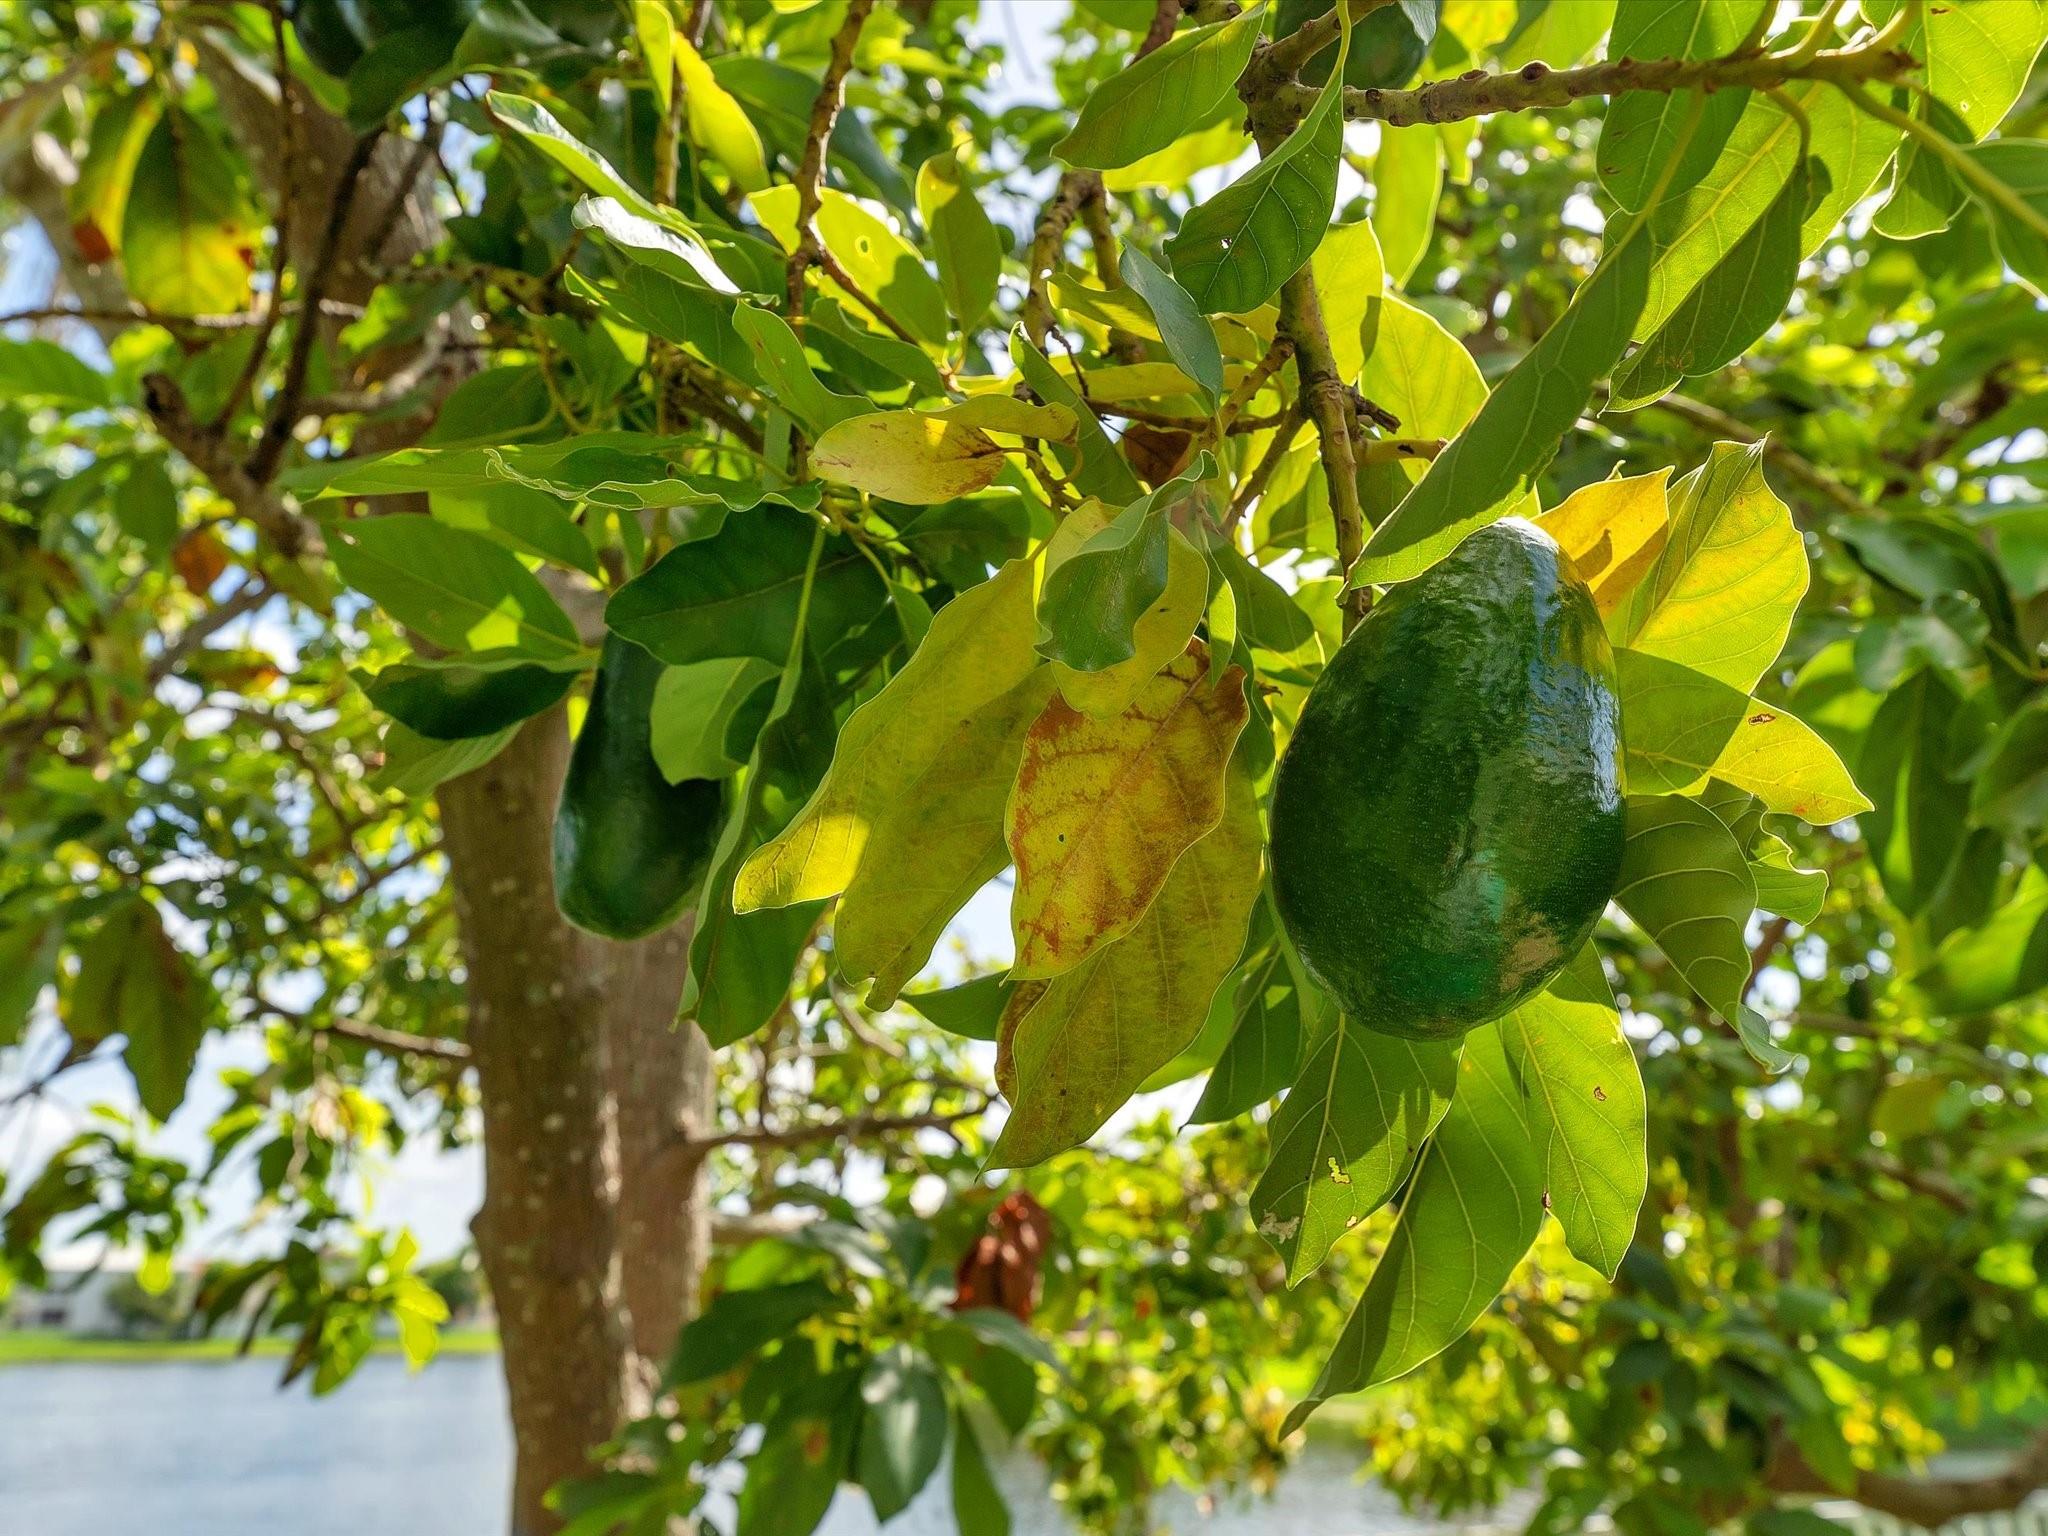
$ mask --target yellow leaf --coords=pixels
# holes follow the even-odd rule
[[[1379,300],[1374,343],[1362,366],[1359,382],[1360,392],[1399,419],[1401,436],[1451,438],[1464,430],[1487,399],[1487,389],[1476,363],[1464,346],[1426,312],[1391,294]],[[1419,479],[1429,466],[1418,463],[1404,465],[1411,479]]]
[[[1061,405],[1032,403],[1007,394],[983,394],[937,409],[918,413],[960,427],[1065,442],[1073,441],[1077,422],[1074,412]]]
[[[769,179],[760,136],[738,101],[722,85],[686,35],[678,31],[673,36],[674,62],[683,86],[689,138],[723,165],[739,189],[751,193],[767,188]]]
[[[1613,612],[1663,549],[1668,528],[1666,485],[1670,471],[1667,467],[1645,475],[1612,479],[1582,487],[1554,509],[1537,517],[1536,523],[1558,541],[1589,588],[1603,617]]]
[[[1124,713],[1107,720],[1091,719],[1056,697],[1028,731],[1006,819],[1006,839],[1017,871],[1011,916],[1016,943],[1015,977],[1050,977],[1069,971],[1138,924],[1185,850],[1215,826],[1223,810],[1225,769],[1248,712],[1240,668],[1231,668],[1213,687],[1207,678],[1207,648],[1193,641],[1179,659],[1143,686]]]
[[[1032,563],[1018,559],[940,609],[914,657],[881,692],[854,712],[841,732],[827,778],[789,827],[749,858],[734,882],[735,911],[786,906],[846,892],[838,920],[839,964],[850,977],[876,976],[878,1007],[919,967],[938,931],[979,883],[1003,864],[1002,812],[1027,728],[1051,692],[1051,679],[1034,652]]]
[[[1716,443],[1706,464],[1680,480],[1671,497],[1670,530],[1665,548],[1608,627],[1617,644],[1675,661],[1747,693],[1780,653],[1809,578],[1804,543],[1785,504],[1772,492],[1762,473],[1763,444]]]
[[[815,219],[818,236],[863,294],[882,305],[921,342],[940,349],[948,345],[951,325],[942,288],[923,264],[919,251],[883,220],[847,194],[826,187]],[[767,187],[750,195],[748,202],[764,227],[785,251],[795,248],[799,192],[792,183]]]
[[[1177,530],[1169,529],[1167,586],[1159,598],[1140,616],[1133,630],[1134,654],[1126,660],[1096,672],[1082,672],[1057,662],[1052,664],[1056,683],[1063,698],[1076,709],[1097,719],[1121,714],[1160,670],[1184,651],[1202,615],[1207,594],[1208,572],[1202,557]],[[1052,538],[1046,553],[1047,575],[1113,518],[1115,511],[1092,499],[1069,514]]]
[[[1198,1034],[1217,988],[1236,963],[1261,879],[1261,834],[1255,790],[1246,764],[1232,765],[1223,819],[1180,858],[1143,920],[1125,937],[1096,951],[1084,964],[1048,983],[1026,981],[1019,986],[1001,1023],[997,1076],[1013,1106],[991,1158],[992,1166],[1024,1167],[1084,1141],[1154,1072]]]
[[[965,495],[994,483],[1004,466],[1003,452],[982,430],[911,410],[879,412],[847,418],[827,430],[815,443],[811,466],[822,477],[901,504],[930,505]]]

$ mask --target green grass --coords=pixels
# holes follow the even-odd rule
[[[69,1363],[143,1363],[229,1360],[241,1353],[238,1339],[231,1337],[168,1340],[83,1337],[39,1330],[0,1331],[0,1366]],[[496,1332],[486,1329],[450,1329],[441,1333],[441,1353],[470,1355],[495,1353],[499,1347]],[[292,1339],[266,1336],[255,1340],[247,1353],[265,1357],[283,1357],[291,1351]],[[376,1353],[398,1353],[398,1340],[380,1338],[373,1347]]]

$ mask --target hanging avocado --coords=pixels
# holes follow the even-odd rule
[[[557,903],[565,917],[586,930],[621,941],[643,937],[672,922],[699,893],[723,820],[724,786],[717,780],[688,780],[671,785],[660,772],[650,748],[650,711],[663,664],[637,645],[607,635],[583,728],[575,743],[554,825],[554,874]]]
[[[1624,845],[1620,720],[1612,655],[1592,598],[1553,539],[1529,523],[1513,518],[1482,529],[1422,576],[1391,591],[1345,642],[1310,694],[1277,772],[1271,807],[1272,874],[1279,913],[1305,964],[1361,1025],[1408,1038],[1453,1038],[1508,1011],[1546,984],[1586,941],[1615,887]]]

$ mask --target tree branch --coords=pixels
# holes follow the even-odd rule
[[[1711,405],[1679,394],[1670,394],[1639,408],[1665,411],[1720,436],[1747,444],[1763,443],[1765,456],[1817,493],[1843,509],[1861,516],[1877,515],[1875,509],[1852,492],[1837,479],[1776,438],[1756,431],[1735,417]],[[1608,386],[1601,384],[1596,391],[1604,394]]]
[[[678,1151],[701,1157],[718,1148],[743,1147],[759,1150],[790,1148],[822,1142],[861,1141],[874,1137],[930,1129],[947,1129],[985,1113],[991,1102],[985,1098],[970,1108],[949,1112],[930,1112],[912,1115],[863,1115],[777,1128],[752,1128],[678,1139]]]
[[[1059,264],[1066,235],[1087,201],[1102,197],[1101,173],[1091,170],[1068,170],[1061,175],[1054,193],[1040,213],[1027,260],[1027,292],[1022,315],[1024,327],[1033,344],[1043,350],[1054,316],[1048,293],[1049,278]]]
[[[348,1020],[334,1019],[317,1020],[305,1012],[291,1009],[259,997],[257,1001],[259,1013],[275,1017],[319,1035],[328,1035],[372,1047],[390,1054],[407,1055],[464,1063],[470,1059],[470,1048],[462,1041],[421,1035]]]
[[[804,279],[807,268],[821,259],[822,245],[814,224],[822,199],[828,142],[843,102],[843,87],[861,31],[873,8],[875,0],[850,0],[846,16],[832,42],[828,63],[812,108],[803,155],[796,178],[799,198],[794,247],[787,260],[787,310],[792,324],[800,324],[804,310]]]
[[[314,344],[320,332],[317,313],[342,251],[344,233],[357,190],[384,130],[379,126],[357,138],[338,183],[319,257],[304,287],[301,319],[294,335],[283,378],[266,424],[244,470],[248,478],[261,487],[268,484],[275,474],[299,418],[301,399]]]
[[[216,491],[245,519],[262,531],[279,553],[288,559],[323,548],[318,529],[311,520],[290,509],[270,486],[255,478],[230,450],[224,437],[201,426],[194,419],[182,390],[169,375],[154,373],[142,379],[144,403],[160,435],[210,481]],[[315,327],[302,321],[308,332]]]
[[[1496,112],[1568,106],[1590,96],[1613,97],[1638,91],[1673,92],[1682,90],[1767,89],[1801,80],[1822,80],[1840,84],[1897,80],[1920,65],[1908,52],[1877,46],[1821,52],[1808,59],[1758,52],[1705,59],[1614,59],[1570,69],[1554,70],[1539,60],[1503,74],[1475,71],[1408,90],[1346,88],[1343,111],[1348,120],[1376,120],[1394,127],[1457,121]],[[1320,92],[1317,88],[1285,83],[1274,87],[1273,100],[1289,124],[1305,114]]]
[[[1967,1516],[2011,1511],[2048,1484],[2048,1428],[2038,1431],[2000,1472],[1977,1478],[1917,1478],[1873,1471],[1860,1471],[1847,1495],[1864,1507],[1926,1529],[1935,1529]],[[1798,1494],[1837,1494],[1842,1492],[1814,1470],[1797,1449],[1782,1441],[1766,1473],[1766,1482],[1774,1491]]]

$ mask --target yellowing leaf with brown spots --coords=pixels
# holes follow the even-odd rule
[[[1225,770],[1248,711],[1240,669],[1231,668],[1211,685],[1206,647],[1193,641],[1176,661],[1142,686],[1121,715],[1094,719],[1055,697],[1028,731],[1006,819],[1006,840],[1017,872],[1011,914],[1016,946],[1014,977],[1051,977],[1067,972],[1138,924],[1185,850],[1216,825],[1223,811]]]
[[[1027,730],[1051,693],[1052,679],[1034,652],[1032,562],[1018,559],[940,609],[915,656],[879,694],[855,711],[841,732],[827,778],[789,827],[750,857],[734,882],[735,910],[786,906],[843,893],[836,934],[838,965],[851,978],[875,977],[874,1000],[883,1005],[920,968],[945,921],[1004,863],[1003,811]]]
[[[1146,915],[1128,935],[1099,949],[1080,966],[1050,982],[1021,984],[1002,1020],[997,1076],[1011,1102],[1012,1112],[991,1155],[992,1166],[1025,1167],[1087,1140],[1147,1077],[1188,1045],[1200,1030],[1216,990],[1236,963],[1260,884],[1262,839],[1254,786],[1247,767],[1239,762],[1229,774],[1227,801],[1220,822],[1182,855]]]
[[[1004,453],[981,429],[912,410],[897,410],[850,417],[827,429],[814,446],[811,463],[818,476],[902,504],[925,505],[947,501],[989,486],[1001,474]]]
[[[1584,486],[1535,522],[1559,542],[1592,592],[1601,615],[1613,613],[1662,552],[1669,529],[1666,486],[1670,470],[1666,467],[1645,475],[1613,479]]]
[[[1097,672],[1082,672],[1058,662],[1052,664],[1055,681],[1064,700],[1082,712],[1098,718],[1122,714],[1149,680],[1186,648],[1203,613],[1207,594],[1207,566],[1198,552],[1177,530],[1169,530],[1167,588],[1138,619],[1133,629],[1134,655]],[[1090,500],[1068,514],[1050,541],[1046,554],[1047,575],[1109,523],[1117,513],[1099,501]]]

